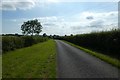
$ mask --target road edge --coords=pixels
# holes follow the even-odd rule
[[[89,54],[98,58],[114,66],[120,69],[120,61],[117,59],[115,59],[106,55],[93,51],[89,49],[87,49],[85,48],[74,44],[64,40],[62,40],[63,42],[68,43],[68,44],[77,48],[84,51]]]

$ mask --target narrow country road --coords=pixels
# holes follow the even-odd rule
[[[57,52],[58,50],[57,59],[57,77],[60,78],[117,78],[119,77],[118,73],[120,70],[119,70],[115,67],[114,67],[107,63],[97,58],[90,55],[89,54],[82,51],[74,47],[73,47],[66,43],[62,41],[58,40],[56,40],[57,46]]]

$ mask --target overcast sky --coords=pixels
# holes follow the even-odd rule
[[[20,29],[23,22],[29,20],[34,19],[38,19],[41,23],[43,27],[41,34],[46,33],[49,35],[51,34],[64,35],[87,33],[97,31],[105,30],[109,30],[113,28],[117,28],[118,26],[118,3],[116,2],[96,2],[93,0],[93,2],[86,2],[88,1],[81,2],[77,0],[72,1],[58,0],[38,0],[40,1],[34,0],[12,0],[14,1],[8,0],[3,0],[2,4],[0,7],[0,8],[2,11],[2,33],[17,33],[21,34],[21,30]],[[106,0],[102,0],[104,1]]]

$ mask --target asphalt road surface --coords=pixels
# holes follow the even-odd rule
[[[60,78],[119,78],[119,74],[118,76],[120,70],[115,67],[114,67],[107,63],[93,56],[89,55],[89,54],[82,51],[62,41],[58,40],[56,40],[57,46],[57,52],[58,50],[57,59],[57,77]]]

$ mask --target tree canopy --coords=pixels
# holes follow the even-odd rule
[[[44,32],[43,37],[47,37],[47,34],[45,33]]]
[[[35,32],[35,34],[39,35],[39,34],[42,30],[42,26],[40,22],[39,23],[37,19],[34,20],[29,20],[26,22],[24,22],[21,26],[22,33],[25,35],[31,34],[32,36]]]

